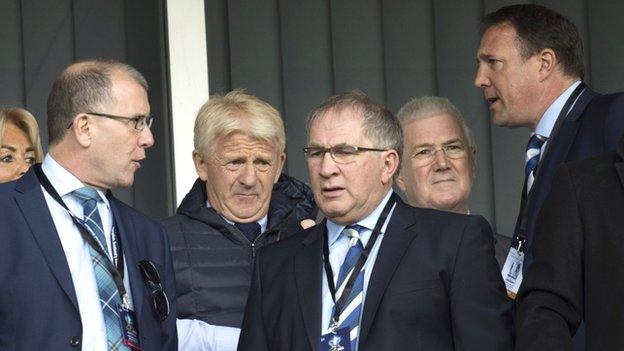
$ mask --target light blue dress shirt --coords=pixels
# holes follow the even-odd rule
[[[544,113],[538,123],[534,132],[536,134],[549,138],[542,146],[541,151],[542,159],[547,145],[550,140],[551,134],[556,123],[558,117],[566,102],[576,88],[581,82],[580,80],[575,82],[562,93],[549,107]],[[574,107],[575,101],[565,115]]]

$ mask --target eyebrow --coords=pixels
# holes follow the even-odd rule
[[[17,152],[17,150],[15,147],[8,145],[2,145],[1,144],[0,149],[6,149],[12,152]],[[35,151],[34,147],[30,146],[32,147],[27,147],[25,150],[25,152],[33,152]]]
[[[444,145],[448,145],[459,142],[464,143],[460,138],[456,138],[444,142],[442,143],[443,147]],[[432,143],[423,143],[421,144],[416,145],[412,148],[414,149],[426,147],[433,147],[436,145]]]

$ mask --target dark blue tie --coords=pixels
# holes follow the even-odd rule
[[[548,139],[545,137],[537,134],[533,134],[530,139],[527,145],[526,151],[525,164],[526,193],[528,194],[533,184],[535,177],[536,169],[539,163],[541,153],[541,149],[544,143]]]
[[[252,242],[260,235],[261,231],[261,225],[256,222],[253,222],[249,223],[235,223],[235,225],[248,239],[248,240]]]

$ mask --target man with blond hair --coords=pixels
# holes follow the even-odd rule
[[[285,137],[284,126],[278,111],[265,102],[241,91],[232,91],[226,95],[213,97],[201,107],[195,122],[193,159],[199,177],[178,208],[177,214],[164,221],[171,239],[179,300],[178,324],[180,350],[235,350],[251,279],[253,258],[260,247],[287,237],[301,229],[301,220],[316,218],[316,210],[310,189],[304,184],[281,173],[285,160]]]

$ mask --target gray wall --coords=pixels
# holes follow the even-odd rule
[[[304,125],[307,113],[325,98],[347,89],[360,89],[377,101],[395,111],[411,98],[426,94],[446,96],[455,102],[465,116],[477,139],[479,168],[471,199],[471,211],[484,215],[499,233],[511,236],[518,209],[523,180],[523,155],[529,131],[504,129],[492,125],[480,90],[472,86],[476,67],[475,55],[480,39],[476,27],[481,16],[502,6],[520,2],[516,1],[448,0],[280,0],[251,1],[233,0],[205,0],[210,87],[211,93],[222,93],[239,87],[268,101],[283,113],[287,132],[288,173],[302,179],[308,180],[306,165],[301,150],[306,142]],[[624,89],[624,25],[620,19],[624,11],[624,2],[605,0],[553,0],[534,2],[551,7],[572,19],[581,31],[587,53],[588,81],[597,91],[610,92]]]
[[[265,0],[261,1],[225,0],[205,0],[210,92],[224,92],[240,87],[270,102],[283,113],[287,131],[288,173],[304,180],[309,179],[301,149],[306,144],[304,126],[307,113],[328,96],[347,89],[359,89],[395,111],[410,98],[427,94],[448,96],[463,112],[477,139],[479,167],[471,201],[472,211],[485,215],[498,232],[510,236],[517,213],[522,185],[523,154],[528,135],[527,130],[511,130],[492,126],[480,91],[472,86],[479,37],[476,30],[477,19],[485,13],[517,1],[447,0]],[[145,74],[151,86],[150,101],[156,121],[153,130],[157,144],[148,151],[148,159],[139,172],[134,187],[115,192],[121,199],[155,217],[163,217],[174,211],[166,67],[163,0],[0,0],[0,105],[24,106],[35,114],[42,127],[45,145],[45,103],[52,80],[63,67],[76,60],[97,57],[115,58],[129,62]],[[624,91],[624,24],[621,18],[624,2],[607,0],[552,0],[536,2],[552,7],[570,17],[577,25],[585,42],[589,83],[600,92]]]
[[[164,20],[162,0],[22,0],[0,0],[0,106],[23,106],[35,115],[41,128],[43,145],[47,145],[46,100],[53,80],[62,69],[74,61],[92,58],[111,58],[127,62],[136,67],[145,75],[150,85],[149,93],[152,115],[156,117],[152,130],[156,143],[148,152],[148,157],[137,174],[133,188],[115,190],[116,195],[124,201],[155,217],[164,217],[173,211],[171,155],[170,151],[166,77],[165,72]]]

